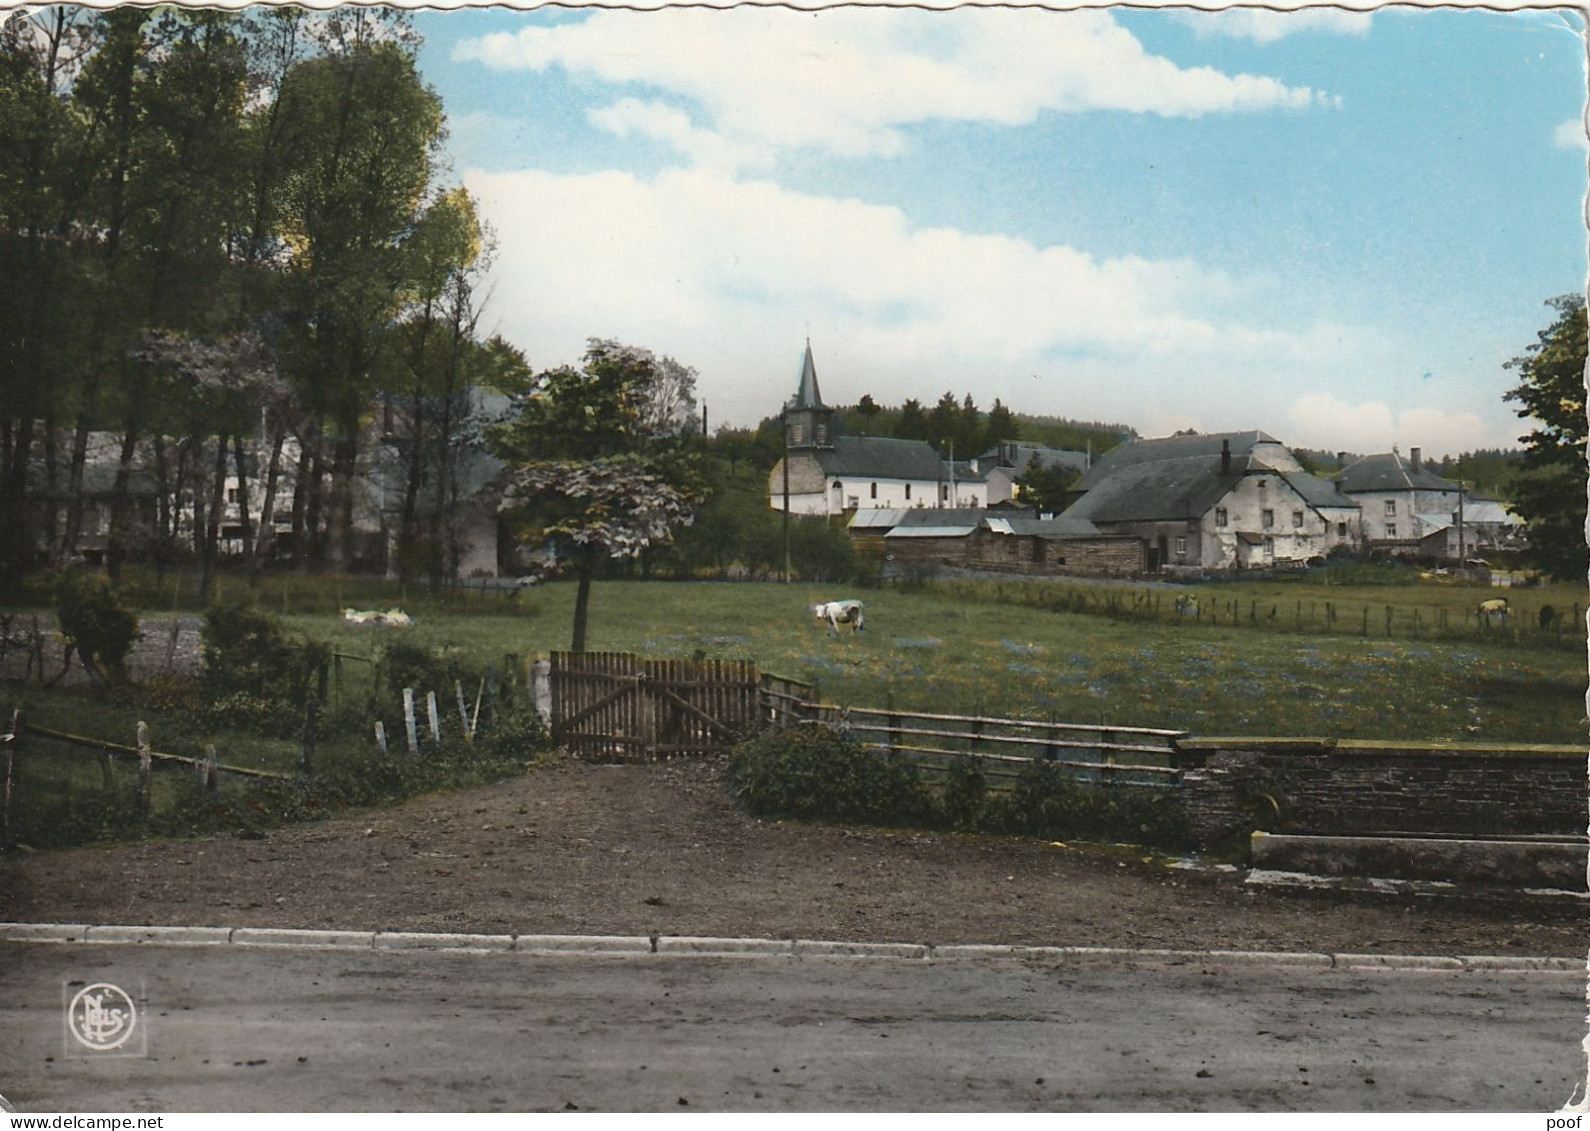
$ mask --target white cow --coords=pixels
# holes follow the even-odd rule
[[[861,631],[864,627],[863,606],[861,600],[847,599],[816,604],[811,607],[817,621],[828,621],[832,631],[836,632],[840,624],[852,625],[853,631]]]
[[[343,612],[343,619],[349,623],[362,624],[388,625],[406,627],[413,623],[409,615],[398,609],[391,609],[384,611],[368,611],[345,608]]]
[[[1488,620],[1493,624],[1506,622],[1510,615],[1510,606],[1507,598],[1492,598],[1480,602],[1478,606],[1478,614],[1481,619]]]

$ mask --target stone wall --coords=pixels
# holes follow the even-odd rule
[[[1480,746],[1294,739],[1235,739],[1201,738],[1182,741],[1183,798],[1196,839],[1206,847],[1257,831],[1326,835],[1439,835],[1476,837],[1584,835],[1587,825],[1587,753],[1578,747],[1531,745]]]

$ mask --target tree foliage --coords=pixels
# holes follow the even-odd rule
[[[1523,472],[1514,482],[1512,509],[1527,522],[1532,556],[1540,568],[1559,578],[1585,579],[1590,560],[1586,547],[1586,374],[1587,340],[1584,297],[1568,294],[1548,301],[1557,316],[1523,355],[1506,364],[1523,378],[1503,398],[1518,405],[1517,415],[1534,422],[1535,427],[1520,439],[1524,445]]]
[[[563,366],[538,374],[528,391],[515,399],[516,415],[490,432],[496,452],[512,464],[506,476],[504,507],[517,516],[519,537],[532,543],[550,541],[574,566],[579,577],[572,650],[584,650],[590,588],[597,562],[602,558],[633,559],[668,541],[673,531],[690,520],[707,490],[700,463],[687,441],[694,423],[694,371],[648,350],[593,337],[589,341],[582,367]]]

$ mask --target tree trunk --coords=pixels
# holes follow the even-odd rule
[[[61,544],[57,549],[56,564],[58,568],[64,566],[77,551],[81,537],[83,510],[83,485],[89,430],[86,417],[80,416],[75,429],[68,479],[69,498],[66,521]]]
[[[123,439],[113,491],[106,554],[106,572],[112,582],[119,580],[122,565],[125,554],[123,539],[128,507],[127,491],[138,438],[138,425],[136,421],[129,421]]]
[[[203,539],[205,548],[200,585],[200,594],[207,597],[210,593],[219,550],[219,536],[224,499],[227,437],[225,433],[217,433],[216,457],[210,495],[209,513]]]
[[[0,524],[7,532],[7,536],[0,539],[0,592],[13,593],[19,591],[27,568],[29,556],[26,528],[26,500],[28,457],[32,444],[33,420],[25,416],[17,422],[11,437],[10,459],[0,471]]]
[[[240,428],[233,436],[233,446],[234,460],[237,468],[239,517],[242,557],[247,572],[252,578],[254,559],[254,537],[250,519],[246,466],[242,432]]]
[[[275,548],[274,509],[279,480],[281,458],[286,436],[286,427],[278,425],[272,437],[272,446],[258,531],[251,556],[251,582],[257,584],[267,560],[274,562]]]
[[[303,570],[308,560],[307,512],[309,489],[312,466],[311,442],[306,429],[299,434],[300,448],[291,507],[292,567],[296,570]]]
[[[587,631],[589,597],[596,560],[596,547],[591,544],[586,544],[579,549],[578,584],[574,614],[573,633],[571,652],[578,654],[585,651]]]

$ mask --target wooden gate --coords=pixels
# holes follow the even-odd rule
[[[555,742],[588,759],[603,761],[640,761],[723,750],[753,732],[757,726],[758,672],[754,662],[730,660],[652,660],[625,653],[557,653],[551,656],[552,734]]]

